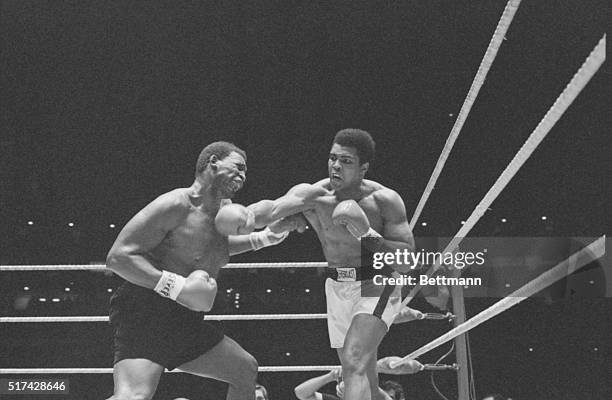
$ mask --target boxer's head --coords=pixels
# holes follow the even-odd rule
[[[242,187],[246,179],[246,153],[232,143],[220,141],[212,143],[205,147],[201,152],[198,158],[196,166],[196,179],[204,179],[206,176],[211,178],[214,189],[219,190],[222,194],[224,198],[232,198]]]
[[[380,386],[383,391],[388,394],[390,398],[394,400],[405,400],[405,396],[403,388],[398,382],[391,380],[383,381]]]
[[[336,190],[358,185],[364,177],[369,167],[369,162],[373,159],[375,148],[375,144],[370,134],[365,131],[357,129],[345,129],[338,132],[335,137],[330,152],[328,162],[328,170],[331,186]]]

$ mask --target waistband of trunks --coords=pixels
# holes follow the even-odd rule
[[[352,281],[360,281],[372,279],[377,275],[390,276],[394,272],[393,268],[386,265],[381,269],[376,269],[371,266],[361,267],[332,267],[326,268],[327,277],[339,282]]]

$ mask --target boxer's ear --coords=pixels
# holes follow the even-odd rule
[[[361,171],[362,178],[364,177],[369,168],[369,162],[365,162],[367,163],[363,163],[360,167],[360,171]]]
[[[219,160],[217,156],[213,154],[213,155],[210,156],[209,160],[209,164],[211,167],[211,169],[215,170],[218,168],[217,163]]]

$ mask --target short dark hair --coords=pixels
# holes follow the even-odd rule
[[[267,400],[269,399],[267,390],[263,385],[257,384],[256,384],[255,388],[256,392],[257,390],[261,390],[263,394],[265,399]]]
[[[210,144],[205,147],[201,152],[197,160],[196,167],[196,174],[202,173],[206,168],[209,162],[212,155],[216,156],[220,159],[227,157],[231,152],[236,152],[242,156],[246,160],[246,155],[245,151],[239,148],[232,143],[223,141],[218,141]]]
[[[383,391],[394,390],[396,400],[400,400],[405,399],[405,394],[403,388],[398,382],[392,380],[388,380],[383,382],[380,386]]]
[[[375,143],[371,135],[367,132],[363,130],[351,128],[343,129],[336,133],[333,143],[336,143],[342,146],[353,147],[357,150],[360,164],[369,162],[373,159],[375,151]]]

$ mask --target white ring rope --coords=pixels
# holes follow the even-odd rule
[[[14,374],[18,375],[25,374],[108,374],[113,372],[113,368],[5,368],[0,370],[0,374]],[[329,371],[336,368],[340,368],[340,365],[306,365],[302,366],[260,366],[258,370],[260,372],[298,372],[321,371]],[[176,369],[171,371],[165,371],[169,373],[182,373],[183,371]]]
[[[107,269],[105,264],[74,264],[61,265],[0,265],[0,272],[3,271],[102,271]],[[275,263],[230,263],[223,267],[223,269],[251,269],[274,268],[319,268],[328,267],[327,262],[277,262]]]
[[[514,292],[468,320],[461,324],[419,349],[407,355],[398,361],[390,364],[392,368],[409,359],[414,359],[470,330],[491,318],[512,307],[538,292],[568,275],[569,275],[605,254],[605,236],[603,236],[561,262],[551,269],[543,273]]]
[[[605,34],[573,77],[540,122],[490,189],[455,236],[446,247],[442,254],[453,252],[484,214],[487,209],[503,190],[535,150],[555,124],[598,70],[605,60],[606,35]],[[401,304],[408,304],[422,287],[417,284]],[[441,266],[437,259],[435,264],[428,271],[426,275],[430,276]]]
[[[231,315],[233,314],[223,315],[219,314],[215,315],[206,315],[203,320],[224,321],[232,320],[237,321],[262,320],[310,320],[327,319],[327,313],[313,313],[311,314],[251,314]],[[48,317],[0,317],[0,323],[54,323],[58,322],[71,323],[94,322],[109,322],[109,316],[50,316]]]
[[[112,368],[6,368],[0,370],[0,374],[16,374],[14,375],[31,374],[106,374],[114,372]],[[257,372],[300,372],[323,371],[329,371],[341,368],[340,365],[305,365],[301,366],[260,366]],[[456,370],[460,367],[456,364],[444,365],[446,364],[423,364],[422,370],[438,371],[445,370]],[[171,371],[165,371],[168,373],[184,373],[180,370],[176,369]]]
[[[432,192],[457,138],[467,118],[491,66],[504,39],[506,33],[520,4],[521,0],[509,0],[500,19],[471,86],[453,127],[436,164],[433,172],[412,217],[410,224],[411,230],[415,227],[419,217],[431,193]]]

